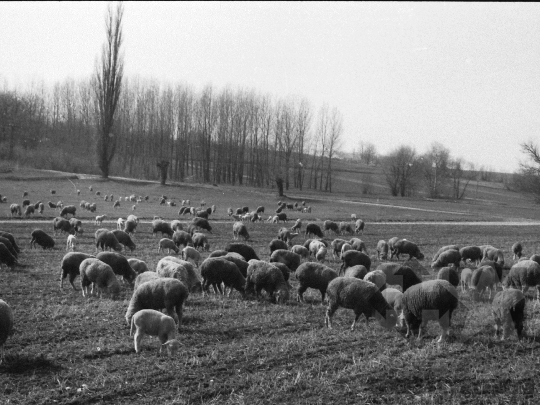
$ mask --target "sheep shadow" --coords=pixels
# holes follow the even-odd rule
[[[63,367],[42,356],[34,357],[15,355],[6,355],[3,362],[0,365],[0,373],[15,374],[43,374],[56,373],[63,369]]]
[[[130,355],[134,352],[132,348],[131,347],[129,348],[123,349],[109,350],[111,351],[103,350],[98,352],[88,353],[83,355],[83,358],[91,360],[98,359],[108,358],[117,355]]]

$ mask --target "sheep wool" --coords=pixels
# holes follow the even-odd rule
[[[69,275],[69,281],[72,286],[73,290],[77,290],[74,284],[75,278],[80,275],[80,264],[85,260],[91,258],[95,258],[95,256],[89,254],[78,252],[68,252],[63,258],[60,265],[61,269],[61,279],[60,288],[63,288],[63,283],[66,277]]]
[[[279,262],[285,264],[291,271],[295,271],[299,266],[301,262],[301,256],[293,252],[283,249],[278,249],[271,254],[270,258],[270,262]]]
[[[4,345],[7,339],[13,332],[13,313],[11,307],[4,301],[0,298],[0,351],[0,364],[4,357]]]
[[[324,301],[328,284],[339,275],[332,269],[320,263],[312,262],[306,262],[301,264],[296,271],[296,277],[299,282],[297,301],[304,302],[303,295],[308,288],[318,289],[321,293],[321,305]]]
[[[503,284],[503,286],[507,288],[509,287],[519,289],[525,294],[528,290],[528,288],[536,286],[537,292],[537,299],[540,299],[540,264],[532,260],[522,260],[512,266],[509,273]]]
[[[508,289],[499,292],[496,294],[492,303],[492,310],[495,321],[495,337],[498,337],[502,328],[502,338],[503,340],[510,335],[512,329],[515,329],[519,340],[522,338],[525,306],[526,302],[524,294],[520,290],[514,289]]]
[[[139,311],[132,317],[131,322],[130,336],[132,336],[135,328],[134,341],[134,345],[136,353],[140,352],[142,340],[145,335],[153,336],[157,336],[161,344],[160,349],[160,354],[165,347],[167,349],[169,356],[175,355],[179,347],[179,343],[176,339],[176,326],[173,318],[158,311],[151,309],[144,309]],[[176,344],[172,341],[176,341]]]
[[[113,299],[117,297],[120,291],[120,285],[111,267],[105,263],[96,258],[89,258],[80,263],[80,267],[81,285],[83,296],[88,295],[88,287],[93,283],[92,291],[92,295],[94,286],[98,289],[100,298],[102,295],[103,290],[107,289],[112,295]]]
[[[156,272],[150,271],[146,271],[148,272],[140,273],[136,278],[134,284],[134,291],[142,284],[148,281],[149,281],[161,278],[160,277]]]
[[[289,288],[281,270],[269,263],[263,261],[251,260],[247,269],[246,288],[246,292],[255,291],[257,297],[259,297],[261,290],[265,290],[268,294],[272,302],[281,303],[285,303],[289,298]]]
[[[245,278],[235,264],[223,258],[207,258],[201,265],[200,269],[203,280],[202,289],[208,293],[210,285],[212,285],[215,292],[218,293],[225,294],[221,287],[222,282],[227,287],[233,288],[240,292],[244,297],[245,293],[245,286],[246,282]]]

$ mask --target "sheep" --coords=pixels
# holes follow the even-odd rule
[[[342,245],[341,251],[339,257],[341,257],[341,254],[345,253],[346,251],[353,250],[353,247],[348,243],[346,243]]]
[[[69,275],[69,281],[72,286],[73,290],[78,291],[74,284],[74,281],[77,276],[80,275],[80,264],[86,259],[95,258],[95,256],[79,252],[68,252],[62,259],[60,266],[62,271],[61,276],[60,288],[63,288],[63,283],[65,278]]]
[[[83,297],[88,296],[88,287],[93,283],[92,292],[93,293],[94,286],[98,289],[100,298],[104,289],[107,289],[115,300],[120,292],[120,285],[111,267],[107,264],[96,258],[87,258],[81,262],[80,267],[81,286]]]
[[[68,235],[66,243],[66,250],[69,250],[74,251],[77,243],[76,241],[77,239],[75,235]]]
[[[263,206],[259,206],[258,208],[257,206],[256,212],[257,214],[262,213],[266,212],[265,211],[265,207]]]
[[[183,305],[189,294],[188,289],[184,283],[176,279],[168,278],[159,278],[142,283],[134,291],[127,309],[125,317],[128,325],[131,325],[132,317],[139,311],[145,309],[153,309],[159,311],[165,309],[167,314],[172,317],[180,330],[182,319]]]
[[[247,261],[254,259],[259,260],[259,258],[251,246],[241,243],[229,243],[225,248],[224,250],[228,252],[234,252],[239,254]]]
[[[208,293],[210,284],[212,285],[215,292],[224,293],[221,288],[222,282],[226,287],[230,287],[235,289],[245,296],[245,289],[246,279],[241,273],[238,267],[232,262],[223,258],[207,258],[201,265],[200,270],[203,280],[202,291]]]
[[[459,268],[461,260],[461,255],[459,251],[454,249],[450,249],[444,251],[440,253],[436,260],[432,262],[431,267],[434,269],[447,266],[453,264],[457,268]]]
[[[437,275],[437,279],[442,279],[450,282],[453,286],[457,288],[460,283],[460,277],[458,274],[457,270],[453,267],[444,267],[439,270],[439,271]]]
[[[201,260],[201,256],[199,252],[193,247],[189,246],[186,246],[182,251],[181,255],[183,259],[187,261],[189,259],[193,261],[197,267],[199,267],[199,263]]]
[[[292,231],[285,227],[281,227],[283,228],[280,228],[277,235],[277,239],[283,240],[284,241],[288,243],[291,243],[292,239],[297,236],[298,236],[298,233],[292,233],[290,232]]]
[[[420,260],[424,260],[424,255],[420,251],[416,244],[405,239],[397,241],[394,245],[394,249],[391,255],[391,259],[394,255],[399,261],[399,254],[408,254],[410,260],[414,257]]]
[[[10,209],[11,215],[12,217],[16,215],[21,216],[22,214],[22,210],[19,204],[14,203],[10,205]]]
[[[125,221],[123,230],[126,234],[131,235],[135,233],[138,224],[136,221],[130,220],[129,219]]]
[[[34,210],[38,210],[39,209],[39,205],[43,203],[40,201],[39,201],[33,204],[33,206]]]
[[[147,264],[143,261],[135,258],[130,258],[128,259],[127,259],[129,266],[134,270],[137,275],[149,271]]]
[[[400,316],[403,310],[403,305],[402,301],[403,297],[403,293],[395,288],[387,288],[381,292],[383,296],[387,302],[395,311],[398,317],[396,321],[396,326],[401,327]]]
[[[388,252],[389,248],[388,243],[384,240],[379,240],[377,244],[376,251],[377,249],[377,256],[379,260],[387,260],[388,256]]]
[[[304,233],[305,237],[311,236],[312,235],[316,236],[320,238],[323,238],[323,233],[320,227],[316,224],[312,223],[308,223],[306,227],[306,229]]]
[[[437,251],[432,260],[432,262],[436,262],[441,254],[446,251],[449,250],[454,250],[459,251],[460,249],[461,248],[457,245],[447,245],[442,247]]]
[[[92,213],[96,212],[97,208],[97,207],[96,203],[91,203],[90,205],[89,203],[88,210]]]
[[[299,245],[293,245],[295,246],[291,247],[290,251],[295,253],[299,255],[303,258],[307,259],[309,256],[309,250],[303,246]],[[271,252],[273,251],[272,249]]]
[[[391,285],[399,285],[403,292],[414,285],[418,284],[422,282],[421,278],[416,274],[412,268],[406,265],[399,263],[381,263],[377,268],[377,270],[381,270],[385,274],[386,278],[386,284]]]
[[[323,305],[327,288],[329,283],[339,275],[332,269],[320,263],[310,262],[305,262],[298,267],[295,274],[299,283],[297,300],[300,302],[304,302],[303,295],[308,288],[318,289],[321,293],[321,303]]]
[[[227,210],[227,214],[228,216],[232,216],[234,212],[233,211],[232,207],[229,207]]]
[[[494,261],[502,265],[504,265],[504,256],[502,250],[494,248],[489,248],[484,251],[484,254],[482,260],[487,260]]]
[[[76,214],[76,207],[73,205],[70,205],[63,207],[60,213],[60,217],[67,217],[68,214],[70,214],[73,216],[77,215]]]
[[[97,216],[95,218],[95,225],[101,225],[103,221],[106,216],[106,214],[101,215]]]
[[[174,233],[172,229],[170,224],[161,220],[153,220],[152,223],[152,233],[154,237],[158,232],[161,232],[163,238],[166,234],[171,239]]]
[[[481,245],[477,247],[481,250],[481,254],[482,258],[484,256],[486,251],[490,249],[497,249],[494,246],[490,245]]]
[[[198,228],[203,229],[209,232],[210,233],[212,233],[212,228],[207,220],[203,218],[193,218],[192,221],[193,225]]]
[[[540,264],[540,255],[538,254],[534,254],[527,260],[531,260],[534,261],[539,264]],[[522,260],[524,260],[524,258],[520,258],[520,262]]]
[[[327,289],[328,299],[328,305],[325,317],[325,325],[332,330],[332,316],[339,307],[342,307],[353,310],[355,314],[355,318],[351,326],[351,331],[353,331],[360,315],[364,314],[366,321],[366,327],[369,317],[375,317],[381,326],[387,329],[393,328],[397,321],[397,315],[395,311],[387,302],[381,293],[373,284],[355,278],[337,277],[330,282]]]
[[[101,252],[96,255],[97,259],[102,261],[110,266],[115,274],[120,276],[132,286],[137,274],[135,271],[130,265],[127,259],[122,255],[115,252]]]
[[[182,230],[183,230],[183,227],[180,221],[178,220],[173,220],[171,223],[171,228],[173,231]]]
[[[395,243],[400,239],[397,237],[393,237],[388,240],[388,243],[389,249],[391,253],[391,258],[393,257],[394,251],[394,247]]]
[[[208,251],[210,247],[206,235],[202,233],[194,233],[192,237],[192,239],[193,247],[197,249],[202,248],[203,251]]]
[[[72,217],[69,221],[71,225],[75,232],[75,235],[84,233],[83,232],[82,225],[82,221],[77,219],[74,217]]]
[[[16,262],[18,259],[18,253],[17,251],[9,239],[2,236],[0,236],[0,242],[3,246],[2,250],[7,250],[7,253],[13,257]],[[6,256],[6,260],[10,262],[11,262],[11,260],[7,254]],[[1,259],[0,262],[1,264]]]
[[[357,233],[363,234],[364,229],[365,225],[364,221],[362,219],[358,219],[357,221],[356,219],[354,233],[359,234]]]
[[[525,304],[526,302],[524,294],[519,290],[515,289],[510,289],[501,291],[496,294],[492,303],[492,311],[495,321],[495,337],[497,338],[502,328],[502,335],[501,340],[503,340],[510,334],[512,329],[515,329],[519,340],[522,338]]]
[[[40,202],[37,209],[40,214],[43,215],[44,209],[44,204]]]
[[[327,251],[326,247],[323,246],[319,248],[319,249],[315,255],[316,260],[320,262],[323,262],[325,259],[327,252]]]
[[[386,288],[386,274],[381,270],[375,270],[369,272],[365,275],[363,280],[372,282],[375,286],[376,285],[379,290],[382,291]]]
[[[118,218],[117,223],[117,229],[119,230],[123,230],[125,224],[125,220],[122,218]]]
[[[206,211],[196,211],[196,215],[194,215],[198,218],[202,218],[207,220],[209,216],[208,212]]]
[[[179,248],[181,245],[185,247],[186,246],[192,246],[193,244],[192,236],[187,232],[183,231],[177,231],[172,234],[172,239],[175,245]]]
[[[351,267],[357,265],[362,265],[366,267],[369,271],[371,267],[371,260],[369,256],[362,252],[359,252],[355,250],[351,250],[346,252],[341,255],[342,264],[340,268],[340,275],[347,267]]]
[[[279,239],[273,239],[269,244],[270,255],[271,254],[278,249],[287,250],[289,246],[288,245],[287,243]]]
[[[270,263],[275,262],[279,262],[283,263],[292,271],[296,271],[299,266],[301,261],[301,256],[293,252],[283,249],[279,249],[271,253],[270,259]]]
[[[460,280],[460,284],[463,292],[468,290],[470,287],[473,271],[469,268],[465,268],[461,271]]]
[[[11,254],[8,248],[2,243],[0,243],[0,268],[2,264],[6,264],[7,268],[13,269],[16,263],[17,265],[18,263],[17,258]]]
[[[346,233],[353,234],[354,232],[350,224],[345,222],[340,222],[338,226],[339,230],[339,233],[343,235],[344,234]]]
[[[316,256],[317,252],[322,248],[326,248],[326,246],[319,240],[312,240],[310,244],[309,245],[309,249],[310,255]]]
[[[107,248],[112,249],[118,252],[122,251],[122,246],[111,231],[105,230],[98,233],[99,229],[96,233],[96,252],[99,246],[103,251]]]
[[[56,234],[58,230],[63,233],[71,234],[75,234],[75,230],[69,220],[59,217],[57,217],[53,219],[53,230],[54,234]]]
[[[289,287],[287,282],[284,278],[282,271],[272,264],[263,261],[251,260],[247,269],[246,286],[245,288],[246,292],[254,291],[258,299],[263,288],[269,295],[272,302],[281,303],[285,303],[289,298]]]
[[[489,260],[482,260],[478,266],[482,266],[486,265],[492,267],[492,268],[495,272],[496,276],[496,283],[498,283],[502,282],[502,280],[503,266],[499,263]]]
[[[342,247],[348,242],[342,239],[337,238],[332,241],[330,245],[332,248],[332,254],[334,258],[335,259],[341,257]]]
[[[517,242],[512,245],[513,259],[514,260],[521,258],[523,248],[521,243],[519,242]]]
[[[112,231],[119,243],[123,245],[125,248],[129,248],[131,252],[132,251],[136,249],[136,245],[135,244],[129,235],[125,232],[121,230],[116,229]]]
[[[422,339],[422,330],[427,324],[429,320],[438,320],[440,326],[442,330],[438,343],[446,340],[451,323],[452,312],[458,307],[458,294],[456,289],[447,280],[429,280],[416,285],[405,291],[402,298],[403,312],[402,316],[407,328],[407,332],[406,337],[414,336],[415,331],[418,330],[418,339]]]
[[[0,231],[0,237],[2,237],[8,239],[16,253],[20,253],[20,249],[13,235],[10,233],[2,231]]]
[[[0,365],[4,358],[4,345],[8,337],[13,334],[13,323],[14,325],[13,316],[13,312],[11,308],[4,300],[0,299]]]
[[[142,284],[149,281],[159,279],[161,278],[156,272],[152,271],[145,271],[147,272],[140,273],[136,278],[134,284],[134,291]]]
[[[247,229],[244,223],[240,222],[235,222],[233,225],[233,237],[236,241],[241,235],[246,240],[250,239],[249,238],[249,234]]]
[[[339,233],[339,229],[338,224],[334,222],[329,220],[325,220],[323,224],[323,228],[324,232],[329,231],[331,231],[337,234]]]
[[[247,269],[249,265],[241,256],[235,253],[229,253],[225,252],[226,254],[220,257],[229,261],[235,264],[238,268],[239,269],[242,276],[247,277]]]
[[[280,213],[278,213],[275,217],[274,215],[273,222],[275,223],[279,223],[279,221],[285,222],[289,221],[288,220],[286,213],[282,213],[284,212]]]
[[[536,286],[537,290],[537,299],[540,300],[540,264],[531,260],[522,260],[512,266],[503,284],[503,287],[507,288],[509,287],[519,289],[525,294],[530,286]]]
[[[168,352],[169,356],[175,355],[181,344],[174,338],[176,337],[175,322],[173,318],[152,309],[144,309],[139,311],[133,316],[131,321],[130,336],[132,336],[135,327],[134,341],[134,345],[136,353],[140,352],[141,345],[144,335],[158,336],[161,344],[159,353],[161,353],[164,347]]]
[[[282,273],[284,279],[287,283],[289,289],[293,288],[288,283],[288,279],[289,281],[291,271],[284,263],[278,262],[273,262],[272,265],[279,269]]]
[[[478,263],[481,261],[483,256],[483,252],[481,248],[477,246],[467,246],[462,248],[459,250],[461,257],[461,259],[465,264],[467,260],[469,260]]]
[[[182,260],[180,261],[175,260],[172,256],[167,256],[159,261],[156,267],[156,272],[160,277],[169,278],[174,278],[182,281],[189,291],[197,292],[201,292],[201,283],[191,264]]]
[[[171,239],[166,238],[162,238],[159,242],[158,247],[158,254],[159,252],[163,251],[164,252],[166,248],[169,255],[171,250],[172,250],[177,254],[179,253],[179,249],[176,245],[174,241]]]
[[[482,266],[478,268],[473,270],[473,272],[470,285],[474,292],[473,298],[475,301],[481,299],[483,294],[486,289],[489,289],[489,300],[495,292],[495,288],[497,283],[497,278],[496,274],[494,270],[491,266]]]
[[[24,209],[28,206],[30,205],[30,200],[28,199],[24,199],[22,202],[22,208]]]
[[[343,277],[351,277],[361,279],[363,279],[368,272],[368,271],[365,266],[360,265],[356,265],[348,268],[346,270]]]
[[[30,248],[34,247],[35,248],[37,244],[44,249],[50,249],[54,248],[55,243],[53,238],[46,233],[41,229],[36,229],[32,231],[31,236],[32,238],[30,242]]]
[[[53,209],[57,209],[58,207],[58,206],[50,201],[48,201],[48,204],[49,208]]]

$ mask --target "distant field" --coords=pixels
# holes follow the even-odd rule
[[[58,248],[51,251],[29,250],[30,232],[39,227],[52,234],[52,219],[59,213],[49,209],[41,216],[19,221],[9,219],[9,202],[22,202],[22,190],[28,191],[31,202],[59,200],[78,206],[81,199],[99,204],[96,215],[78,209],[85,233],[78,238],[80,252],[95,253],[93,216],[105,213],[111,221],[132,213],[149,221],[155,214],[169,220],[177,218],[178,207],[159,206],[157,198],[163,194],[176,201],[189,198],[194,205],[203,200],[219,208],[211,220],[214,233],[207,235],[213,251],[232,241],[232,223],[226,215],[226,207],[265,205],[272,212],[279,198],[270,190],[185,184],[162,187],[155,183],[69,179],[55,173],[30,172],[0,176],[0,194],[8,196],[8,204],[0,204],[0,229],[13,233],[24,250],[19,258],[23,266],[12,271],[0,269],[0,298],[10,303],[15,315],[15,334],[5,342],[6,358],[0,366],[0,404],[84,404],[103,403],[126,404],[256,404],[279,403],[303,404],[342,403],[461,403],[479,404],[536,403],[540,394],[537,381],[540,370],[540,306],[533,301],[531,290],[526,307],[525,340],[518,342],[515,337],[503,342],[494,339],[493,321],[489,301],[473,302],[468,294],[460,290],[460,306],[453,319],[453,333],[448,343],[437,345],[438,324],[430,323],[424,341],[406,341],[398,331],[385,331],[371,319],[368,328],[362,320],[353,333],[349,329],[354,313],[340,308],[334,317],[334,330],[324,328],[325,310],[318,291],[308,290],[305,305],[296,301],[298,281],[291,275],[291,300],[285,305],[273,305],[266,300],[244,299],[236,292],[227,297],[190,294],[184,309],[184,320],[179,339],[183,345],[177,358],[157,357],[158,339],[147,337],[143,342],[143,352],[137,356],[124,317],[132,290],[125,285],[119,300],[84,298],[67,283],[60,290],[60,262],[65,252],[65,236],[54,236]],[[527,256],[540,252],[540,239],[537,226],[477,226],[452,224],[456,221],[517,220],[540,220],[540,211],[532,204],[516,194],[515,205],[503,205],[507,191],[502,189],[500,204],[436,202],[419,199],[366,198],[340,193],[291,192],[292,197],[313,207],[312,215],[288,212],[290,217],[320,222],[325,219],[350,220],[351,212],[369,221],[362,236],[372,257],[378,240],[396,236],[417,242],[427,258],[421,263],[427,268],[438,248],[447,244],[474,245],[491,244],[504,250],[506,274],[512,263],[511,245],[520,240]],[[134,237],[137,249],[127,255],[146,261],[152,270],[164,254],[157,254],[158,237],[152,237],[150,224],[141,222]],[[247,224],[251,237],[248,242],[265,261],[269,259],[268,244],[283,224]],[[132,203],[123,203],[117,211],[94,192],[105,194],[150,196],[150,201],[131,210]],[[390,221],[421,221],[451,221],[444,224],[380,223]],[[341,264],[329,255],[327,265],[337,270]],[[294,243],[304,243],[303,233],[294,239]],[[180,219],[186,223],[192,219],[188,215]],[[417,209],[388,207],[383,204]],[[115,228],[113,221],[104,227]],[[431,270],[426,278],[436,277]],[[33,218],[47,221],[37,224]]]

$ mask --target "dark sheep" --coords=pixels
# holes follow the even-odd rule
[[[251,246],[241,243],[229,243],[225,248],[224,250],[228,252],[234,252],[239,254],[243,257],[244,257],[246,261],[248,261],[252,259],[260,260],[258,256],[255,252],[253,248]]]
[[[53,221],[53,230],[56,235],[56,233],[57,229],[64,233],[71,234],[75,234],[75,230],[69,220],[60,217],[56,217]]]
[[[340,275],[347,268],[357,265],[361,265],[365,266],[368,271],[370,270],[371,266],[371,260],[369,256],[362,252],[359,252],[355,250],[350,250],[345,252],[341,256],[342,264],[340,268]]]
[[[277,218],[277,222],[281,221],[286,222],[288,221],[286,213],[281,212],[283,213],[279,213],[273,218]]]
[[[3,243],[7,248],[12,255],[17,259],[18,257],[18,253],[17,251],[9,239],[5,237],[1,236],[1,233],[0,236],[0,243]]]
[[[131,251],[135,250],[136,246],[129,235],[125,232],[117,229],[112,231],[119,243],[123,245]]]
[[[204,251],[209,251],[210,246],[207,239],[206,235],[202,233],[195,233],[192,235],[192,239],[193,247],[197,249],[201,248]]]
[[[258,208],[257,206],[256,212],[257,214],[262,213],[266,212],[265,211],[265,207],[263,206],[259,206]]]
[[[115,274],[121,276],[132,285],[137,275],[137,274],[132,268],[126,258],[122,255],[115,252],[101,252],[96,255],[97,259],[109,265],[112,269]]]
[[[536,286],[537,292],[537,299],[540,300],[540,264],[531,260],[522,260],[512,266],[509,273],[504,281],[503,286],[507,288],[513,288],[520,289],[524,294],[528,291],[529,287],[533,287]]]
[[[203,218],[193,218],[192,222],[194,226],[199,227],[197,228],[203,229],[209,232],[210,233],[212,233],[212,228],[207,220]]]
[[[331,231],[337,234],[339,233],[339,229],[338,224],[334,222],[329,220],[325,220],[323,224],[323,229],[326,233],[326,231]]]
[[[483,252],[481,248],[477,246],[467,246],[465,247],[464,247],[459,250],[461,257],[462,261],[466,263],[466,260],[470,260],[475,262],[479,262],[481,261],[483,256]]]
[[[523,248],[521,243],[519,242],[517,242],[512,245],[513,259],[514,260],[521,258]]]
[[[7,232],[1,231],[0,232],[0,236],[8,239],[15,250],[18,254],[21,251],[16,241],[16,240],[12,234]]]
[[[288,247],[287,243],[279,239],[273,239],[269,244],[270,254],[279,249],[283,249],[287,251]]]
[[[84,233],[83,232],[82,225],[82,221],[77,219],[74,217],[72,217],[69,221],[72,227],[75,231],[75,235]]]
[[[173,232],[172,239],[174,243],[177,247],[184,246],[184,247],[189,246],[193,246],[193,242],[192,237],[188,232],[180,230],[180,231]]]
[[[540,255],[538,254],[534,254],[528,259],[534,261],[539,264],[540,264]],[[521,257],[520,260],[523,260]]]
[[[237,208],[235,212],[237,216],[238,215],[242,215],[243,213],[243,209],[241,208]]]
[[[138,224],[136,223],[138,222],[134,221],[127,219],[124,225],[124,232],[129,235],[134,234]]]
[[[103,251],[107,248],[112,249],[118,252],[122,251],[122,246],[116,238],[113,232],[106,230],[97,234],[96,230],[96,252],[99,246]]]
[[[219,293],[224,294],[224,290],[222,290],[221,285],[223,283],[227,287],[233,288],[240,292],[244,297],[245,293],[245,286],[246,280],[235,263],[223,258],[207,258],[201,265],[200,269],[203,280],[202,289],[208,293],[210,285],[212,285],[215,292],[219,291]]]
[[[502,273],[503,275],[503,265],[497,262],[496,262],[489,260],[482,260],[479,265],[480,266],[484,266],[486,265],[492,267],[495,272],[496,272],[497,278],[496,282],[498,283],[502,282],[503,278]]]
[[[174,233],[169,223],[162,220],[157,219],[152,221],[152,233],[154,237],[158,232],[161,232],[163,238],[166,234],[169,238],[172,238]]]
[[[226,254],[220,257],[233,263],[237,266],[241,273],[244,277],[247,277],[247,269],[249,265],[246,261],[237,257],[237,255],[226,252],[228,254]]]
[[[37,210],[38,209],[40,204],[43,204],[41,203],[43,202],[39,201],[33,204],[34,211],[35,210]]]
[[[203,211],[197,211],[196,213],[196,217],[198,218],[202,218],[208,220],[209,215],[207,211],[205,210]]]
[[[436,262],[440,255],[444,252],[448,250],[454,250],[459,251],[460,249],[461,248],[457,245],[447,245],[442,247],[437,251],[432,260],[432,262]]]
[[[391,285],[397,285],[401,286],[403,292],[404,292],[411,287],[422,282],[421,278],[415,273],[413,269],[407,266],[402,265],[399,263],[381,263],[377,268],[377,270],[382,270],[386,277],[386,284]]]
[[[284,278],[287,283],[290,277],[291,270],[286,264],[279,262],[273,262],[272,265],[279,269],[281,271]],[[290,289],[290,284],[289,287]]]
[[[35,248],[37,244],[43,248],[44,250],[46,249],[50,249],[54,248],[55,243],[53,238],[47,234],[41,229],[35,229],[31,234],[30,248],[34,247]]]
[[[8,268],[13,269],[16,263],[17,264],[18,263],[17,258],[14,257],[3,243],[0,243],[0,268],[2,264],[7,264]]]
[[[301,261],[301,256],[293,252],[283,249],[279,249],[271,253],[270,262],[279,262],[283,263],[292,271],[296,271],[300,265]]]
[[[235,222],[233,225],[233,237],[236,241],[240,236],[247,240],[249,239],[249,234],[247,228],[244,223],[240,222]]]
[[[399,254],[408,254],[410,260],[414,257],[420,260],[424,260],[424,255],[420,251],[420,250],[416,244],[407,240],[403,239],[398,241],[394,245],[394,251],[392,252],[391,259],[395,254],[395,258],[399,260]]]
[[[444,267],[439,270],[439,271],[437,275],[437,279],[441,279],[450,282],[453,286],[457,288],[460,283],[460,277],[455,267]]]
[[[461,255],[458,250],[451,249],[441,252],[436,261],[432,262],[431,267],[435,269],[441,267],[445,267],[452,264],[457,268],[459,268],[461,260]]]
[[[60,213],[60,216],[63,217],[67,217],[68,214],[70,214],[73,216],[77,215],[76,214],[76,206],[72,205],[68,205],[68,206],[63,207]]]
[[[303,295],[307,288],[313,288],[319,290],[321,293],[321,303],[323,303],[325,298],[327,288],[329,283],[339,275],[332,269],[320,263],[310,262],[306,262],[301,264],[296,271],[296,277],[299,282],[298,293],[298,301],[303,302]]]
[[[29,207],[31,203],[29,199],[24,199],[22,202],[22,207],[23,209],[27,207],[28,205]]]
[[[63,288],[63,283],[65,278],[69,275],[69,281],[72,286],[73,290],[78,291],[74,284],[75,278],[80,275],[80,264],[85,260],[89,258],[95,258],[95,256],[84,253],[78,252],[68,252],[63,258],[60,265],[61,269],[61,280],[60,287]]]
[[[332,249],[332,253],[335,259],[336,258],[341,256],[342,246],[346,243],[348,242],[342,239],[334,239],[331,243],[330,245]]]
[[[246,285],[245,289],[247,293],[254,291],[259,298],[262,289],[264,289],[268,294],[272,302],[283,303],[287,301],[289,297],[289,287],[280,269],[269,263],[263,261],[251,260],[247,270]]]
[[[242,213],[244,213],[244,214],[249,212],[249,208],[248,206],[244,206],[243,208],[242,206]]]

